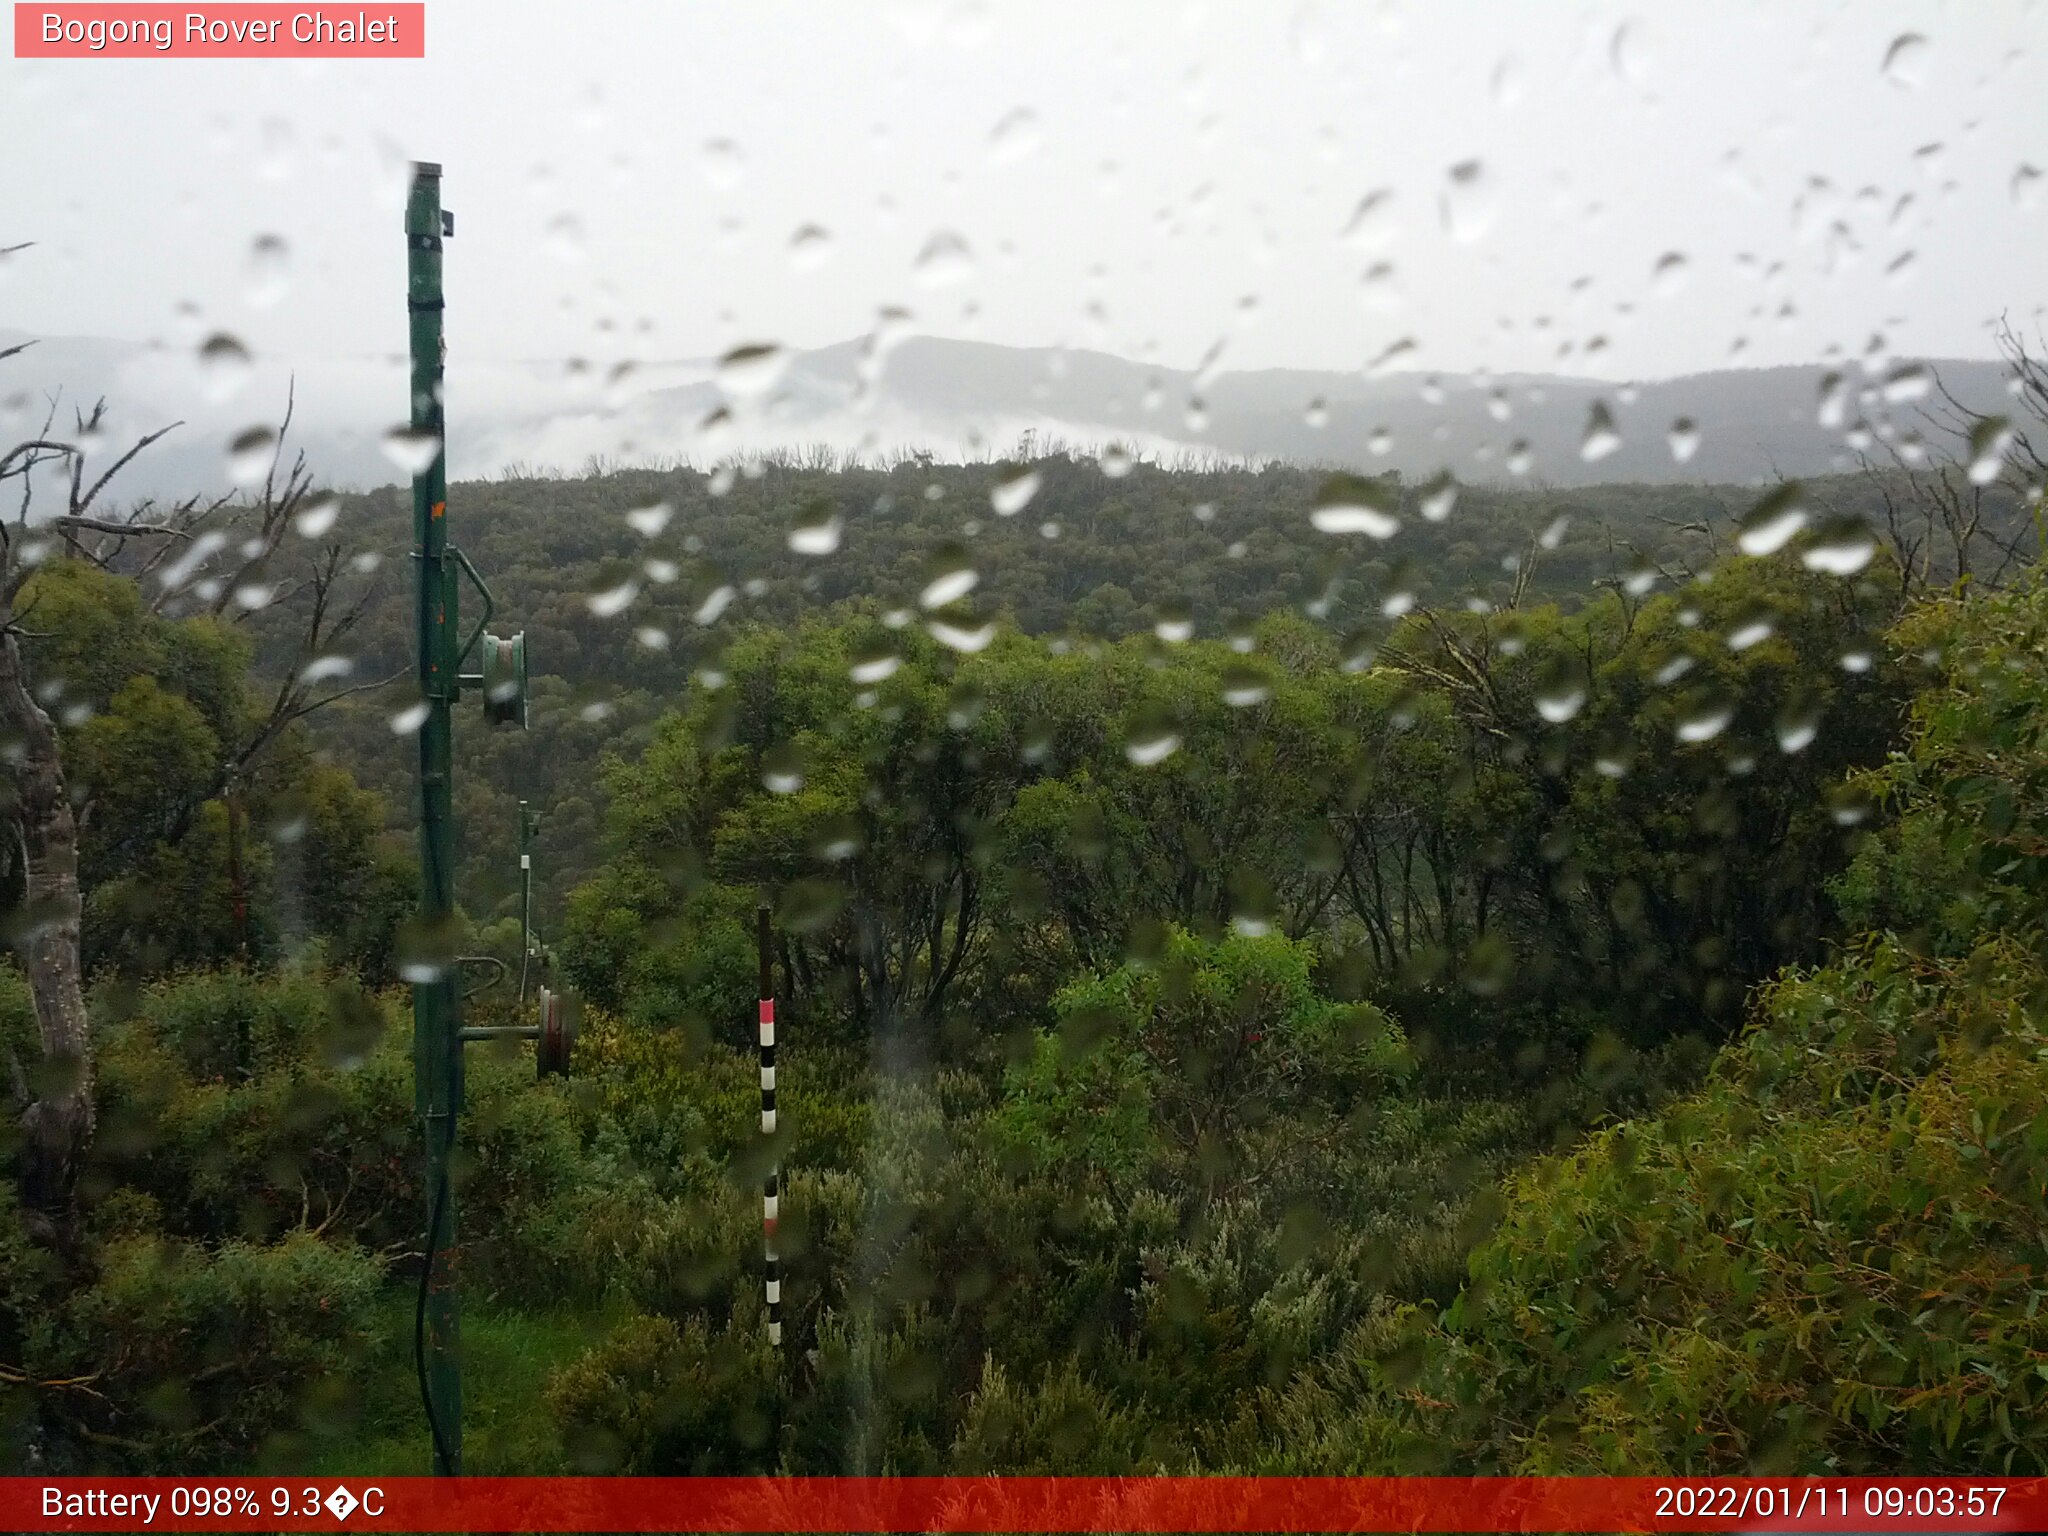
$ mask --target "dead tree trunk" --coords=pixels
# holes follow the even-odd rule
[[[23,1114],[23,1193],[31,1208],[54,1217],[68,1208],[95,1125],[92,1064],[81,962],[82,903],[78,869],[78,835],[53,724],[29,691],[18,635],[10,628],[0,632],[0,721],[15,748],[13,819],[21,850],[24,885],[23,923],[16,945],[32,997],[41,1040],[43,1070]]]

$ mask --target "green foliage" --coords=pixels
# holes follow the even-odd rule
[[[2037,705],[2048,682],[2041,645],[2048,595],[2037,580],[2001,598],[1925,608],[1900,633],[1915,648],[1938,647],[1946,677],[1916,701],[1910,746],[1875,777],[1897,818],[1864,848],[1841,889],[1854,914],[1903,918],[1911,934],[1866,934],[1826,966],[1786,971],[1758,994],[1753,1025],[1699,1094],[1654,1117],[1602,1131],[1569,1155],[1514,1176],[1500,1232],[1472,1257],[1470,1286],[1439,1322],[1416,1309],[1389,1315],[1287,1406],[1291,1423],[1338,1402],[1348,1423],[1309,1452],[1351,1468],[1442,1465],[1533,1472],[2027,1472],[2048,1468],[2040,1209],[2048,1188],[2048,984],[2038,940],[2045,908],[2032,830],[2048,762]],[[1929,900],[1897,901],[1909,886],[1900,862],[1930,850],[1965,879]]]

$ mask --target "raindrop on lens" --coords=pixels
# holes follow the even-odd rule
[[[1041,472],[1031,469],[1019,469],[1000,478],[989,493],[992,509],[1000,516],[1013,516],[1028,506],[1039,490],[1042,482]]]
[[[1849,517],[1830,520],[1817,528],[1809,545],[1800,554],[1801,563],[1808,569],[1821,573],[1845,577],[1857,574],[1867,566],[1875,553],[1876,540],[1868,525],[1860,518]]]
[[[792,745],[785,744],[774,748],[764,755],[762,762],[764,788],[775,794],[791,794],[802,788],[804,783],[804,763],[801,753]]]
[[[788,548],[795,553],[816,556],[832,555],[840,546],[843,529],[842,518],[834,511],[821,519],[799,523],[790,530],[787,540]]]
[[[1701,439],[1700,431],[1691,417],[1680,417],[1674,421],[1667,435],[1667,441],[1673,460],[1679,464],[1692,460],[1700,445]]]
[[[383,434],[380,445],[385,457],[409,477],[417,478],[430,470],[441,451],[441,440],[436,433],[399,426]]]
[[[1393,512],[1395,494],[1382,482],[1355,475],[1341,474],[1325,480],[1310,514],[1310,522],[1318,531],[1334,534],[1361,533],[1376,539],[1387,539],[1399,530],[1400,522]]]
[[[278,435],[270,428],[258,426],[247,429],[233,438],[228,448],[227,469],[229,480],[237,486],[251,487],[263,481],[274,463],[278,445]]]
[[[338,520],[341,509],[341,502],[338,496],[330,492],[320,494],[308,500],[294,516],[293,527],[298,534],[309,539],[317,539],[331,531]]]
[[[790,264],[798,270],[814,270],[828,259],[831,249],[831,235],[822,226],[812,223],[801,226],[793,233],[789,245]]]
[[[733,348],[721,357],[717,365],[717,383],[727,394],[736,397],[749,397],[764,394],[779,382],[790,360],[785,349],[773,343],[747,343]]]
[[[1927,39],[1920,34],[1909,32],[1900,35],[1892,41],[1883,57],[1881,68],[1886,79],[1895,85],[1915,89],[1923,83],[1929,49]]]
[[[1800,501],[1800,489],[1796,483],[1786,483],[1768,494],[1740,521],[1737,542],[1743,554],[1759,557],[1771,555],[1785,546],[1808,522],[1808,514]]]
[[[622,613],[638,596],[640,589],[638,580],[629,579],[616,586],[599,593],[593,594],[586,599],[586,606],[592,615],[601,618],[610,618]]]
[[[1977,421],[1968,432],[1969,457],[1967,477],[1975,485],[1988,485],[1997,479],[2002,470],[2005,457],[2014,440],[2015,432],[2009,420],[2001,416],[1990,416]]]
[[[629,527],[644,537],[652,538],[660,534],[668,525],[674,515],[674,507],[668,501],[659,501],[648,505],[631,509],[624,514],[624,518]]]
[[[1594,462],[1610,455],[1622,447],[1622,439],[1606,402],[1596,401],[1591,407],[1580,445],[1580,457],[1587,462]]]
[[[1042,141],[1042,129],[1036,114],[1026,107],[1018,107],[1005,114],[995,125],[990,136],[989,157],[992,163],[1001,164],[1018,162],[1033,153]]]
[[[247,265],[248,280],[247,299],[253,307],[266,308],[275,305],[285,294],[289,286],[289,256],[287,244],[280,236],[265,233],[252,242]]]
[[[1420,513],[1427,522],[1442,522],[1448,518],[1455,506],[1458,495],[1458,485],[1447,472],[1441,472],[1422,486],[1419,504]]]
[[[1494,190],[1490,174],[1481,160],[1473,159],[1455,164],[1448,172],[1442,194],[1441,209],[1444,226],[1453,239],[1469,243],[1483,238],[1490,229],[1494,218]]]
[[[918,281],[928,287],[950,286],[966,280],[974,270],[975,260],[971,249],[963,238],[955,232],[941,230],[931,235],[914,260],[913,271]]]
[[[203,391],[210,401],[223,402],[238,392],[247,381],[252,369],[251,355],[240,339],[225,333],[217,333],[206,340],[199,349],[199,360]]]

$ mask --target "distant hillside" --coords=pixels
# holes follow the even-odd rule
[[[555,362],[450,361],[451,467],[459,478],[491,477],[512,464],[578,469],[590,459],[713,462],[729,454],[818,445],[868,455],[925,450],[944,460],[1009,454],[1029,432],[1037,445],[1127,442],[1149,458],[1223,457],[1390,468],[1417,478],[1448,468],[1464,482],[1751,484],[1778,475],[1814,476],[1855,467],[1848,434],[1860,421],[1910,430],[1936,379],[1972,409],[1996,411],[2006,397],[2002,363],[1935,359],[1917,371],[1847,368],[1838,420],[1821,421],[1825,366],[1716,371],[1631,386],[1554,375],[1470,376],[1283,370],[1214,373],[1162,370],[1102,353],[916,337],[880,349],[863,340],[772,358],[748,380],[727,377],[708,359],[574,370]],[[0,365],[0,404],[9,423],[39,425],[47,396],[112,400],[119,430],[138,432],[182,417],[188,424],[134,467],[131,492],[174,495],[225,483],[225,443],[253,421],[275,420],[296,378],[298,438],[326,478],[360,488],[396,482],[400,472],[378,449],[406,399],[402,357],[255,358],[244,368],[204,370],[193,352],[96,338],[52,337]],[[0,329],[0,349],[30,337]]]

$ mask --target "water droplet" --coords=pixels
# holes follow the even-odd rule
[[[430,709],[428,702],[423,699],[396,712],[389,719],[388,724],[394,734],[403,735],[415,733],[424,725],[429,715]]]
[[[731,190],[739,185],[744,171],[744,160],[738,145],[729,139],[720,138],[710,141],[704,146],[701,157],[702,173],[707,184],[714,190],[722,192]]]
[[[1737,543],[1743,554],[1760,557],[1772,554],[1785,546],[1808,522],[1809,514],[1800,499],[1801,492],[1797,482],[1787,482],[1768,492],[1740,522]]]
[[[1306,425],[1314,429],[1321,429],[1327,425],[1329,418],[1329,408],[1326,400],[1319,396],[1310,401],[1304,412],[1304,420]]]
[[[863,686],[878,684],[894,674],[901,666],[901,656],[886,646],[867,647],[857,654],[849,669],[849,676],[854,682]]]
[[[1874,808],[1870,792],[1861,785],[1853,783],[1839,783],[1828,787],[1825,797],[1831,819],[1838,825],[1847,827],[1859,824],[1869,817]]]
[[[2039,205],[2043,172],[2032,164],[2022,163],[2016,167],[2009,184],[2009,191],[2013,202],[2023,210],[2031,210]]]
[[[1483,238],[1491,228],[1495,218],[1495,191],[1491,175],[1481,160],[1471,159],[1452,166],[1447,174],[1441,200],[1443,226],[1455,241],[1470,242]]]
[[[1271,688],[1263,675],[1249,666],[1238,664],[1226,669],[1222,676],[1222,697],[1226,705],[1235,708],[1251,707],[1263,702],[1271,696]]]
[[[1776,616],[1768,611],[1756,610],[1747,613],[1733,622],[1726,635],[1726,645],[1732,651],[1738,652],[1746,650],[1767,639],[1775,632]]]
[[[1119,479],[1130,475],[1135,463],[1134,456],[1130,448],[1123,444],[1113,443],[1103,447],[1098,454],[1098,464],[1103,474],[1109,479]]]
[[[1195,621],[1189,605],[1182,601],[1173,600],[1157,604],[1158,615],[1153,631],[1160,640],[1170,644],[1184,643],[1192,638],[1195,628]]]
[[[1504,111],[1511,110],[1520,103],[1525,94],[1524,70],[1517,56],[1510,54],[1502,57],[1496,65],[1490,78],[1490,95],[1495,108]]]
[[[1568,658],[1557,657],[1546,667],[1534,694],[1534,701],[1541,719],[1552,724],[1562,724],[1574,718],[1584,706],[1588,692],[1583,671]]]
[[[1858,573],[1871,561],[1876,547],[1875,537],[1862,519],[1850,517],[1831,520],[1817,529],[1813,541],[1801,554],[1801,562],[1806,568],[1826,574],[1846,577]]]
[[[700,626],[708,626],[716,622],[724,613],[737,596],[736,589],[728,583],[717,587],[708,594],[692,615],[694,622]]]
[[[588,597],[585,605],[594,616],[601,618],[613,617],[625,610],[638,595],[640,588],[638,579],[629,579],[614,587]]]
[[[806,223],[793,232],[789,244],[789,254],[792,267],[798,270],[814,270],[824,264],[831,254],[832,239],[826,228],[814,223]]]
[[[266,308],[278,303],[289,289],[289,255],[287,245],[283,238],[274,234],[259,235],[252,243],[247,262],[247,300],[253,307]]]
[[[1653,681],[1660,686],[1668,686],[1684,676],[1693,669],[1695,662],[1693,657],[1682,652],[1667,660],[1653,675]]]
[[[717,383],[727,394],[736,397],[748,397],[764,394],[779,382],[789,363],[789,353],[776,343],[744,343],[731,349],[720,358],[717,365]]]
[[[762,756],[762,780],[764,787],[772,793],[781,794],[795,793],[803,787],[805,764],[801,753],[794,745],[784,744],[773,748]]]
[[[1342,238],[1360,249],[1377,249],[1390,242],[1394,234],[1394,197],[1390,189],[1377,189],[1366,194],[1357,205],[1342,231]]]
[[[941,608],[967,595],[978,585],[978,573],[968,561],[965,551],[956,545],[938,552],[931,563],[926,584],[920,594],[920,605],[928,610]]]
[[[293,525],[296,532],[307,539],[318,539],[333,529],[341,513],[341,502],[338,496],[330,492],[319,494],[308,499],[294,516]]]
[[[1460,488],[1448,472],[1440,472],[1421,487],[1419,509],[1425,521],[1442,522],[1448,518],[1455,506]]]
[[[1155,766],[1173,755],[1182,744],[1181,735],[1169,729],[1155,729],[1133,736],[1127,743],[1124,754],[1133,765],[1141,767]]]
[[[1667,435],[1667,442],[1674,462],[1683,463],[1690,461],[1695,455],[1701,443],[1700,429],[1691,417],[1682,417],[1675,419]]]
[[[1520,476],[1528,474],[1533,464],[1533,451],[1527,439],[1517,439],[1509,445],[1505,461],[1506,467],[1512,475]]]
[[[1025,159],[1040,146],[1043,136],[1040,121],[1031,109],[1020,106],[1005,114],[995,125],[990,135],[989,158],[994,165],[1012,163]]]
[[[660,628],[652,626],[643,626],[635,630],[636,642],[646,649],[657,651],[667,651],[671,642],[668,632]]]
[[[1839,430],[1847,421],[1850,398],[1848,379],[1842,373],[1832,371],[1824,374],[1819,384],[1817,420],[1822,427]]]
[[[787,538],[788,548],[795,553],[817,556],[829,556],[839,549],[843,531],[843,521],[835,511],[821,517],[812,514],[812,520],[800,522],[791,528]]]
[[[582,223],[575,215],[565,212],[555,216],[545,225],[544,234],[547,248],[556,259],[568,262],[580,260],[584,251],[584,235]]]
[[[1967,470],[1968,479],[1976,485],[1988,485],[1997,479],[2002,470],[2005,457],[2016,436],[2010,420],[2001,416],[1987,416],[1975,422],[1968,432],[1969,460]]]
[[[1924,82],[1929,46],[1926,38],[1921,34],[1910,32],[1899,35],[1892,41],[1884,55],[1881,66],[1884,77],[1895,85],[1907,88],[1916,88]]]
[[[1775,735],[1781,751],[1788,755],[1797,755],[1817,738],[1820,722],[1819,700],[1803,692],[1789,699],[1779,713],[1774,724]]]
[[[1931,371],[1920,363],[1907,363],[1894,368],[1885,376],[1881,389],[1883,399],[1890,404],[1906,403],[1927,397],[1934,386]]]
[[[985,649],[994,639],[997,627],[993,620],[972,628],[935,617],[926,622],[926,631],[942,644],[955,651],[971,654]]]
[[[1595,401],[1591,407],[1580,445],[1580,457],[1587,462],[1593,462],[1611,455],[1622,446],[1622,438],[1616,427],[1611,411],[1604,401]]]
[[[966,241],[957,233],[941,230],[931,235],[914,260],[913,271],[918,281],[928,287],[939,287],[958,283],[967,279],[974,271],[975,259]]]
[[[1675,732],[1677,739],[1684,743],[1697,743],[1710,740],[1719,735],[1732,721],[1734,713],[1733,705],[1712,696],[1691,701],[1681,713]]]
[[[1320,488],[1310,515],[1311,524],[1321,532],[1336,534],[1362,533],[1376,539],[1387,539],[1400,529],[1399,519],[1394,515],[1397,492],[1381,481],[1351,474],[1338,474],[1327,479]]]
[[[1610,64],[1616,76],[1630,86],[1639,88],[1647,82],[1651,73],[1648,52],[1644,39],[1644,26],[1640,20],[1631,18],[1619,24],[1612,36],[1609,48]]]
[[[217,402],[228,400],[244,386],[252,370],[252,358],[246,347],[237,337],[218,332],[203,343],[198,354],[203,391],[208,399]]]
[[[1537,542],[1539,547],[1547,551],[1553,551],[1558,548],[1570,526],[1571,519],[1569,514],[1560,514],[1549,523],[1539,535]]]
[[[416,478],[426,474],[433,466],[441,451],[441,439],[434,432],[406,427],[394,427],[383,435],[380,445],[385,457],[409,477]]]
[[[658,501],[648,505],[631,509],[624,514],[624,519],[630,528],[644,537],[652,538],[658,535],[667,527],[673,516],[675,508],[668,501]]]
[[[230,481],[237,486],[250,487],[261,483],[270,472],[275,461],[278,445],[278,435],[268,426],[255,426],[238,433],[230,442],[227,457],[227,471]]]
[[[1680,252],[1672,251],[1660,256],[1652,268],[1652,290],[1659,295],[1669,297],[1684,288],[1688,270],[1687,258]]]
[[[1043,475],[1037,469],[1019,468],[1009,472],[997,481],[990,491],[990,502],[993,509],[1000,516],[1013,516],[1028,506],[1041,487]]]

